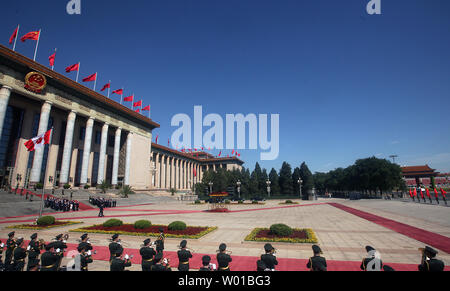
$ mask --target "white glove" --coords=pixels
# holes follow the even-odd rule
[[[91,256],[91,250],[90,250],[87,252],[88,256]]]
[[[56,252],[59,253],[60,251],[59,247],[57,250],[56,248]]]
[[[30,244],[27,248],[28,252],[31,248]]]
[[[67,241],[65,240],[63,240],[63,243],[67,243]]]
[[[129,258],[128,254],[126,254],[125,257],[126,260],[130,259]]]
[[[90,244],[90,240],[87,240],[87,243]]]
[[[210,268],[213,270],[216,270],[216,264],[210,264]]]
[[[0,246],[2,249],[4,247],[4,243],[1,243]]]

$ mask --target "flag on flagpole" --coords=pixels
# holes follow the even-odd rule
[[[82,82],[91,82],[96,80],[97,78],[97,73],[93,73],[95,74],[90,75],[87,77],[83,79],[82,78]]]
[[[19,28],[20,30],[20,26],[19,24],[11,36],[9,42],[9,44],[12,44],[14,40],[13,51],[15,51],[16,44],[18,36]]]
[[[140,113],[140,109],[138,109],[134,111],[137,113]]]
[[[50,136],[51,138],[52,128],[45,133],[29,140],[24,144],[30,153],[31,152],[44,146],[45,145],[50,143]]]
[[[133,105],[133,107],[138,107],[142,106],[142,100],[138,102],[135,102]]]
[[[132,96],[125,97],[124,100],[124,101],[129,102],[133,102],[134,100],[134,95],[130,95]]]
[[[123,95],[123,89],[119,89],[114,91],[111,93],[119,95]]]
[[[67,73],[69,73],[73,71],[78,71],[79,69],[79,63],[72,65],[66,68],[65,71]]]
[[[158,144],[158,141],[159,135],[157,136],[156,137],[155,143]]]
[[[29,39],[32,40],[38,40],[40,35],[40,31],[33,31],[31,32],[30,32],[24,35],[21,39],[22,42],[24,42]]]
[[[54,67],[56,54],[56,48],[55,51],[49,58],[49,65],[53,71]]]
[[[108,89],[108,93],[107,97],[109,98],[109,94],[111,86],[111,81],[110,81],[102,87],[101,92],[106,91],[104,90]]]

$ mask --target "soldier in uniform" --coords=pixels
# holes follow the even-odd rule
[[[41,256],[41,266],[40,271],[57,271],[58,269],[58,264],[60,260],[60,256],[59,255],[55,253],[54,246],[55,248],[55,242],[51,242],[45,246],[46,252],[44,252]]]
[[[326,260],[325,258],[320,256],[322,253],[322,251],[320,247],[316,245],[312,246],[313,253],[313,257],[310,258],[307,264],[307,268],[311,270],[312,271],[327,271],[327,265]]]
[[[90,251],[94,249],[93,248],[89,240],[88,234],[85,233],[80,237],[81,241],[78,246],[79,247],[84,247],[86,251]]]
[[[438,251],[428,246],[427,245],[424,249],[420,249],[422,252],[422,258],[421,263],[418,267],[419,271],[424,272],[437,272],[444,271],[444,269],[445,265],[444,265],[443,261],[436,259],[436,255],[438,254]]]
[[[65,240],[63,234],[58,234],[60,235],[57,235],[54,242],[53,242],[56,253],[59,257],[59,260],[57,264],[57,270],[59,270],[62,260],[64,256],[65,249],[67,249],[66,241]]]
[[[368,256],[362,260],[361,267],[360,265],[361,270],[368,271],[379,271],[383,268],[383,264],[379,256],[379,254],[374,248],[370,246],[366,246],[365,248],[368,254]]]
[[[156,254],[155,250],[150,246],[151,241],[150,239],[146,239],[143,243],[144,243],[143,247],[140,250],[140,254],[142,258],[142,264],[141,262],[142,267],[142,271],[151,271],[151,266],[153,265],[153,261],[154,257]]]
[[[267,243],[264,247],[265,251],[265,255],[261,255],[261,261],[265,263],[266,268],[271,270],[275,270],[275,266],[278,265],[278,262],[273,254],[275,253],[275,250],[271,244]]]
[[[27,254],[26,249],[22,246],[24,246],[24,242],[23,238],[19,238],[16,243],[17,245],[13,252],[13,270],[16,271],[23,271],[23,270],[25,266],[25,261]]]
[[[13,252],[16,247],[16,242],[14,238],[15,232],[13,231],[8,234],[8,239],[6,243],[6,247],[5,258],[4,266],[6,271],[12,271],[13,266],[12,265]]]
[[[186,249],[187,243],[186,239],[180,242],[180,249],[177,253],[179,261],[178,271],[189,271],[189,259],[193,257],[192,256],[191,252]]]
[[[165,236],[163,228],[159,228],[160,235],[159,236],[157,240],[155,241],[156,245],[156,252],[159,253],[161,252],[162,253],[164,249],[164,244]]]
[[[127,254],[123,260],[121,257],[123,253],[123,248],[121,249],[117,249],[115,255],[116,256],[112,259],[110,267],[110,271],[116,272],[119,271],[125,271],[125,267],[130,267],[132,264],[130,259]]]
[[[78,250],[80,257],[80,267],[81,271],[88,271],[88,264],[92,263],[93,261],[91,254],[91,250],[87,250],[88,246],[87,244],[81,244],[78,246]]]
[[[37,270],[39,266],[39,257],[41,249],[40,243],[37,239],[38,235],[35,233],[31,235],[31,241],[29,242],[28,249],[28,258],[27,271],[37,271]]]
[[[164,259],[163,261],[163,254],[164,253],[160,252],[155,255],[154,263],[152,267],[151,266],[151,271],[171,271],[170,262],[170,260],[168,259]]]
[[[206,255],[202,257],[202,267],[198,270],[201,271],[213,271],[215,269],[215,265],[211,264],[211,257],[207,255]]]
[[[118,234],[114,234],[112,237],[111,241],[113,241],[109,244],[110,258],[110,263],[116,257],[116,253],[117,253],[120,251],[121,254],[123,252],[123,248],[121,245]]]
[[[3,271],[4,269],[4,267],[2,257],[4,245],[4,244],[0,239],[0,271]]]
[[[217,253],[218,270],[221,271],[230,271],[229,264],[232,260],[232,259],[229,254],[226,253],[226,244],[222,243],[219,247],[218,254]]]

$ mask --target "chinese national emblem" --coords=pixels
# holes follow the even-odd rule
[[[46,87],[47,83],[45,76],[39,73],[35,72],[31,72],[26,75],[25,80],[25,88],[30,91],[37,93],[41,93],[44,88]]]

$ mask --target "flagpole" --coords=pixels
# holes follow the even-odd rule
[[[45,189],[45,182],[44,180],[42,194],[41,199],[41,203],[40,207],[39,218],[42,217],[43,207],[44,203]],[[51,135],[49,143],[49,148],[51,144],[52,144],[54,132],[54,127],[52,127],[51,130]],[[45,143],[44,146],[45,148]]]
[[[41,32],[41,28],[39,31],[39,34],[36,46],[34,55],[34,59],[32,60],[36,61],[36,59],[37,51],[40,39]]]
[[[13,47],[13,51],[15,51],[16,44],[19,33],[20,27],[20,23],[17,28],[17,31]]]
[[[54,62],[53,62],[52,68],[51,69],[54,70]],[[55,48],[55,50],[54,50],[55,54],[56,54],[57,51],[57,48]],[[55,58],[56,58],[56,55],[55,55]],[[54,61],[56,61],[54,60]]]
[[[80,69],[80,61],[78,64],[77,76],[76,77],[76,82],[78,82],[79,75]]]
[[[109,80],[109,84],[107,97],[109,98],[110,96],[110,89],[111,85],[110,87],[111,81],[112,80]]]
[[[120,103],[122,106],[123,92],[124,88],[122,86],[122,91]]]
[[[98,74],[96,71],[95,83],[94,81],[94,87],[93,91],[95,91],[96,87],[97,80]]]

